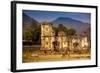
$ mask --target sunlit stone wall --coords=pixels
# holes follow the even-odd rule
[[[87,39],[87,37],[83,37],[82,40],[81,44],[83,49],[88,49],[89,43]]]
[[[53,44],[52,44],[54,41],[54,37],[55,33],[52,27],[52,24],[50,24],[45,22],[41,24],[41,49],[44,50],[53,50]]]
[[[68,45],[67,38],[64,32],[63,31],[59,31],[58,33],[58,37],[59,47],[60,51],[61,49],[65,50],[64,49],[66,50],[68,47]]]

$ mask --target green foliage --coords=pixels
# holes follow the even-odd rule
[[[39,24],[37,28],[35,28],[35,29],[32,33],[32,39],[33,43],[40,43],[41,41],[41,26]]]
[[[68,29],[62,24],[59,24],[58,29],[59,31],[63,31],[67,34]]]
[[[58,27],[54,27],[53,25],[53,29],[55,30],[55,35],[57,36],[59,31],[64,31],[67,37],[68,36],[72,36],[76,34],[76,30],[72,28],[69,29],[62,24],[58,24],[60,25]]]
[[[72,36],[75,35],[76,31],[76,30],[72,28],[68,30],[68,36]]]
[[[30,28],[29,26],[27,30],[26,28],[23,32],[23,39],[29,41],[31,40],[33,43],[40,43],[41,31],[41,26],[39,25],[36,26],[36,24],[34,28],[34,25],[35,24],[31,25]]]
[[[59,24],[58,27],[60,31],[64,30],[66,28],[63,24]]]
[[[31,30],[25,30],[23,33],[23,39],[26,40],[31,40],[32,36]]]
[[[58,28],[53,26],[53,30],[55,31],[55,36],[59,35],[58,34]]]

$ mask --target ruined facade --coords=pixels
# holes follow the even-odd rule
[[[59,50],[64,49],[62,50],[66,50],[68,47],[68,40],[65,33],[66,32],[60,31],[59,30],[57,38],[59,43]]]
[[[70,48],[70,50],[75,50],[76,49],[81,50],[82,49],[86,49],[87,46],[88,48],[88,42],[87,37],[85,37],[73,36],[69,41],[69,39],[66,35],[64,31],[59,31],[57,36],[55,36],[55,32],[53,28],[53,25],[45,22],[46,23],[42,23],[41,26],[41,50],[54,50],[55,48],[53,43],[54,43],[56,40],[58,44],[56,45],[58,50],[68,50],[66,49]]]
[[[53,44],[51,43],[53,43],[55,39],[54,35],[55,37],[55,33],[52,27],[52,24],[49,24],[45,22],[46,23],[42,23],[41,26],[41,50],[53,50]]]

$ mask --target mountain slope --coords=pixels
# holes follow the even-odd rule
[[[25,29],[31,26],[31,24],[34,28],[35,27],[38,25],[38,22],[34,19],[30,17],[24,13],[23,14],[23,29]]]
[[[56,26],[60,25],[58,24],[63,24],[68,28],[73,28],[79,33],[80,33],[86,29],[88,27],[89,27],[90,24],[79,21],[71,18],[65,17],[60,17],[51,22]]]

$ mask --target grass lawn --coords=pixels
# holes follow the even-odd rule
[[[44,53],[46,52],[38,50],[36,51],[24,51],[23,53],[23,57],[22,55],[23,59],[23,63],[36,62],[40,62],[53,61],[63,61],[68,60],[66,61],[75,60],[84,60],[92,58],[91,57],[89,52],[85,52],[79,53],[75,52],[74,54],[74,52],[67,54],[65,54],[57,52],[50,52]]]

